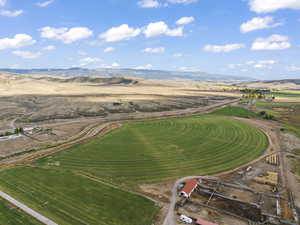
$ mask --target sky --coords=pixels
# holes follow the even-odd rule
[[[224,74],[246,76],[265,79],[282,78],[300,78],[300,0],[87,0],[83,1],[65,0],[0,0],[0,68],[63,68],[76,67],[99,68],[127,68],[181,71],[199,71],[217,74]]]

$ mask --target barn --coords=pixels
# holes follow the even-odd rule
[[[192,179],[188,181],[187,181],[185,185],[182,190],[181,190],[179,195],[185,197],[185,198],[189,198],[196,188],[197,188],[199,181],[198,179]]]

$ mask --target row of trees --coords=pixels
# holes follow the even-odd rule
[[[16,128],[13,132],[7,131],[1,134],[0,132],[0,137],[4,137],[9,136],[16,134],[23,134],[24,133],[24,129],[22,128]]]

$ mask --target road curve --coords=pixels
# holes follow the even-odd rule
[[[181,178],[176,181],[173,187],[171,193],[172,191],[172,196],[170,202],[170,207],[169,207],[167,215],[164,221],[163,225],[176,225],[175,216],[174,212],[175,212],[176,199],[177,193],[177,189],[178,185],[188,180],[192,179],[211,178],[213,177],[205,176],[186,176],[188,177]]]
[[[36,219],[42,223],[46,225],[58,225],[58,224],[54,222],[42,215],[28,207],[7,194],[1,191],[0,192],[0,197],[4,198],[6,200],[23,211]]]

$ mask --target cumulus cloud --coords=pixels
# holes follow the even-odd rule
[[[88,57],[80,59],[80,62],[86,64],[94,63],[99,62],[103,61],[102,60],[101,58],[97,58]]]
[[[116,62],[115,62],[110,66],[115,67],[121,67],[119,66],[121,65]]]
[[[209,52],[218,53],[225,52],[229,52],[237,50],[245,47],[245,45],[243,44],[228,44],[224,45],[208,45],[204,46],[203,50]]]
[[[115,49],[114,47],[107,47],[103,50],[104,52],[105,53],[113,52]]]
[[[7,1],[5,0],[0,0],[0,6],[3,6],[1,7],[5,6]]]
[[[270,16],[265,16],[267,17],[255,17],[252,19],[242,24],[240,27],[241,32],[244,33],[250,32],[255,30],[266,29],[275,27],[283,25],[283,23],[276,23],[274,22],[274,18]]]
[[[42,54],[39,52],[23,51],[14,51],[12,52],[15,56],[16,55],[25,59],[34,59],[40,57]]]
[[[37,6],[42,7],[46,7],[53,3],[55,1],[53,0],[48,0],[50,1],[39,2],[36,4]]]
[[[147,65],[135,67],[134,69],[141,70],[151,70],[153,67],[153,65],[149,64],[145,64]]]
[[[264,38],[257,38],[255,42],[252,45],[252,50],[282,50],[290,48],[291,46],[290,42],[287,40],[289,40],[288,36],[279,35],[275,34],[277,35],[271,35],[270,37]]]
[[[154,48],[146,48],[142,51],[149,53],[164,53],[165,52],[165,48],[163,47],[158,47]]]
[[[181,25],[185,25],[190,23],[194,21],[196,19],[193,17],[183,17],[176,21],[176,24]]]
[[[93,35],[93,31],[85,27],[81,27],[67,28],[64,27],[60,28],[46,27],[44,27],[40,29],[42,39],[43,38],[51,39],[58,40],[59,40],[66,44],[70,44],[76,41],[77,41],[88,38],[89,37]]]
[[[50,45],[48,46],[47,46],[42,50],[51,51],[52,51],[56,49],[56,46]]]
[[[20,48],[26,46],[32,45],[36,43],[36,41],[32,39],[32,37],[26,34],[18,34],[11,38],[4,38],[0,39],[0,50],[2,50],[12,48]]]
[[[199,0],[169,0],[167,1],[171,3],[182,4],[188,4],[197,2]]]
[[[267,68],[271,69],[273,67],[271,66],[277,63],[277,61],[273,60],[261,60],[259,61],[253,65],[254,68],[258,68],[259,69],[263,68]]]
[[[138,2],[138,5],[143,8],[157,8],[161,6],[161,3],[159,1],[155,0],[142,0]]]
[[[282,9],[300,9],[300,0],[249,0],[249,3],[251,10],[257,13],[267,13],[276,11]]]
[[[22,14],[23,14],[23,10],[12,10],[14,11],[8,10],[0,10],[0,14],[1,16],[12,17],[16,17]]]
[[[159,36],[163,35],[170,36],[174,36],[172,37],[179,36],[183,36],[183,27],[179,27],[174,29],[170,29],[166,23],[162,21],[158,21],[160,22],[156,22],[148,24],[145,30],[144,29],[144,33],[147,38]]]
[[[100,35],[100,38],[104,39],[107,42],[115,42],[124,40],[128,40],[139,35],[141,33],[141,29],[137,28],[132,28],[127,25],[128,24],[124,24],[117,27],[113,27],[108,30]]]

